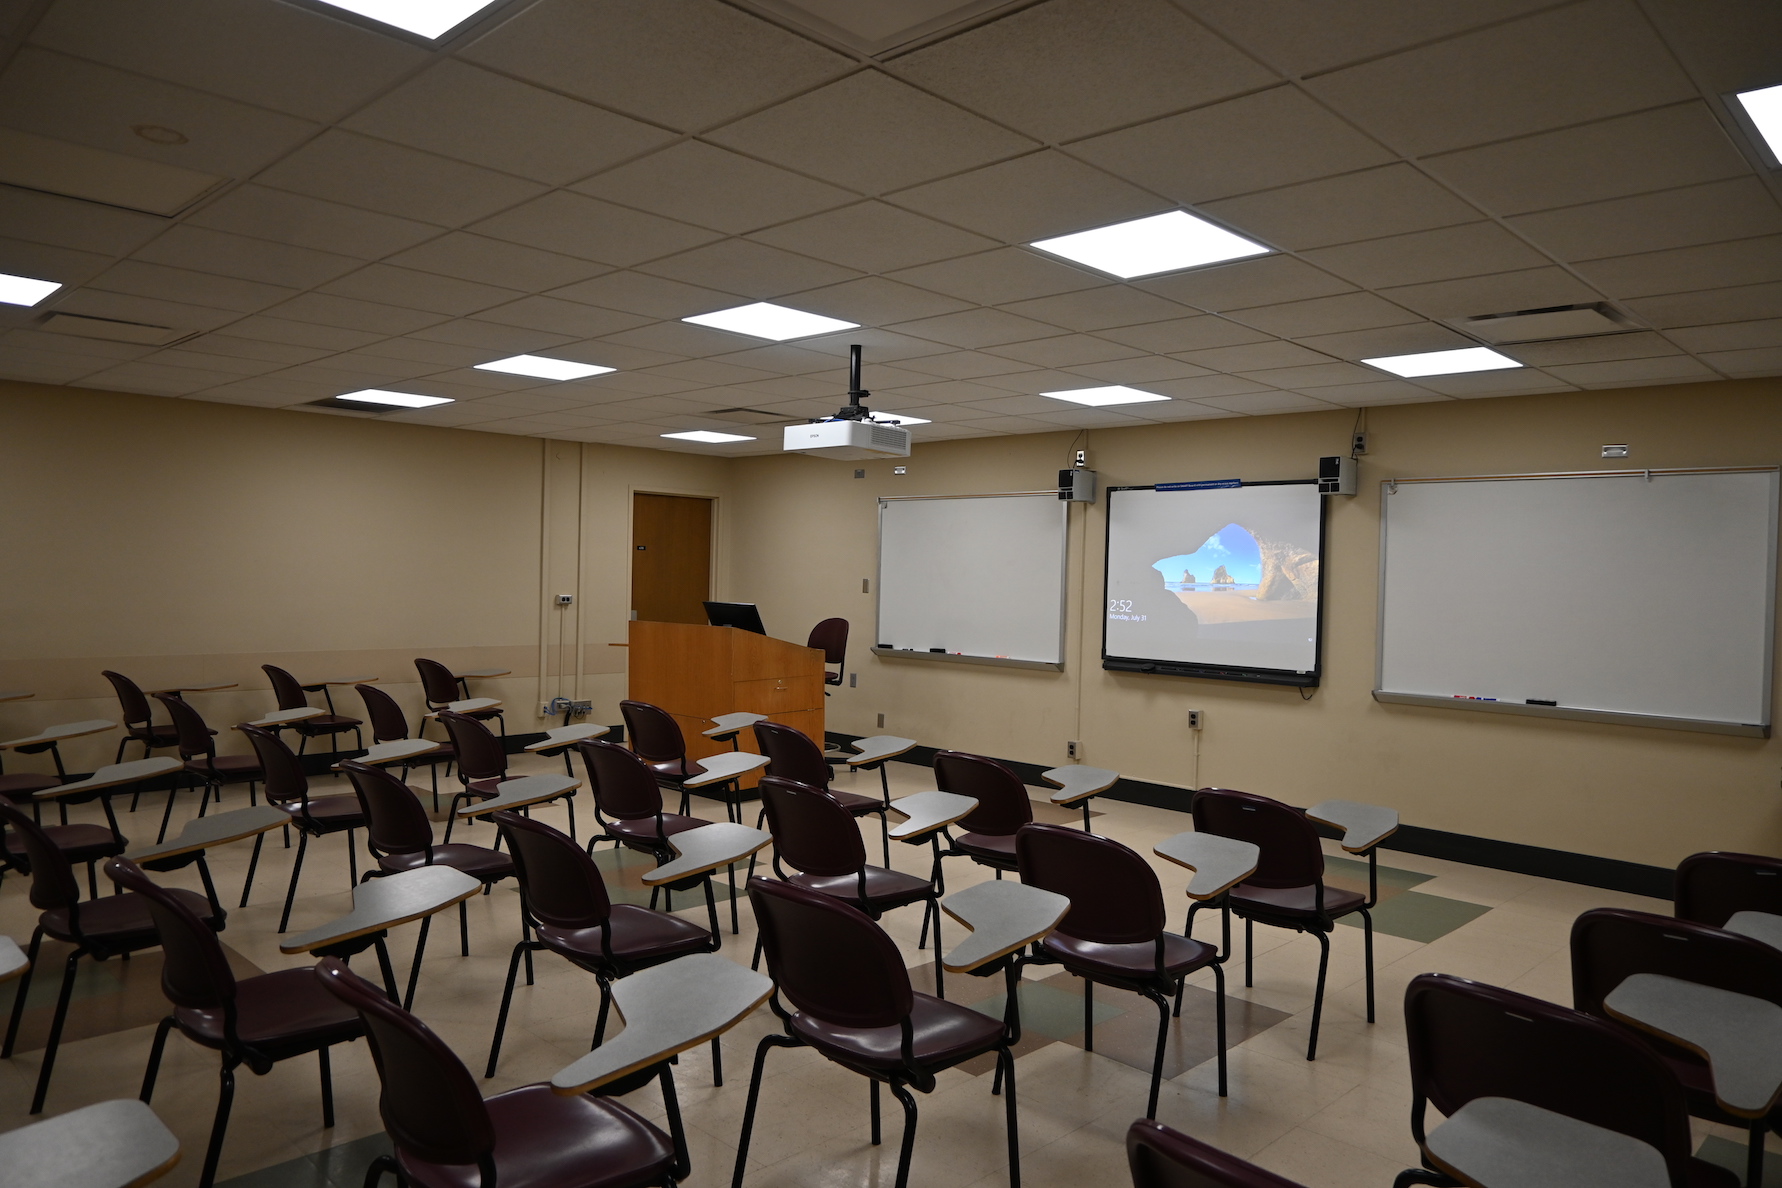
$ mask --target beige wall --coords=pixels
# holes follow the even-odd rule
[[[766,603],[770,630],[786,635],[826,614],[844,614],[855,624],[850,661],[861,687],[838,690],[831,701],[830,728],[871,734],[882,711],[886,730],[930,743],[1052,765],[1065,762],[1066,739],[1084,742],[1084,761],[1173,786],[1235,786],[1303,804],[1333,796],[1393,803],[1410,824],[1661,865],[1703,848],[1782,851],[1782,742],[1384,705],[1373,702],[1379,481],[1383,477],[1601,469],[1600,445],[1627,441],[1639,467],[1770,464],[1782,461],[1782,382],[1753,381],[1379,407],[1367,411],[1371,451],[1363,458],[1361,495],[1332,501],[1327,548],[1325,685],[1307,702],[1292,688],[1103,672],[1099,666],[1100,558],[1104,503],[1073,511],[1069,662],[1062,674],[873,658],[873,599],[860,593],[860,578],[874,573],[876,496],[1030,490],[1050,484],[1076,444],[1074,432],[918,446],[902,478],[886,463],[866,463],[867,480],[852,479],[855,464],[776,456],[736,462],[732,584],[736,597]],[[1207,477],[1305,478],[1320,455],[1345,452],[1355,414],[1330,412],[1091,431],[1086,443],[1104,485]],[[1183,725],[1187,708],[1207,712],[1199,740]]]

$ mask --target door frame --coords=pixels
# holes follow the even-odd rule
[[[712,601],[724,601],[725,585],[722,576],[722,498],[718,492],[689,488],[671,488],[660,484],[644,485],[631,484],[627,488],[627,556],[626,579],[627,622],[632,621],[630,601],[633,587],[636,544],[635,531],[635,497],[640,494],[707,499],[711,505],[711,531],[708,554],[708,562],[710,578],[708,585],[709,596]]]

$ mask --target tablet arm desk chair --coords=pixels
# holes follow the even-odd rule
[[[687,779],[704,774],[704,768],[687,757],[684,737],[678,724],[668,712],[650,703],[625,699],[620,706],[631,748],[645,763],[662,787],[681,792],[680,815],[686,815],[689,807],[689,793],[685,785]]]
[[[1755,911],[1782,917],[1782,858],[1727,852],[1704,852],[1691,855],[1680,863],[1675,874],[1674,911],[1676,917],[1723,929],[1733,915],[1742,911]]]
[[[372,685],[360,684],[355,687],[365,706],[372,730],[375,743],[392,742],[411,738],[406,716],[400,706],[389,693]],[[431,778],[433,809],[438,812],[438,766],[445,763],[448,776],[455,757],[455,750],[449,742],[438,745],[438,749],[403,761],[403,780],[412,766],[427,766]]]
[[[603,832],[590,838],[586,848],[591,855],[596,842],[609,840],[618,845],[652,855],[661,866],[675,857],[669,841],[670,836],[711,824],[703,819],[664,811],[661,788],[651,768],[634,751],[614,743],[596,739],[580,741],[573,746],[582,756],[593,796],[597,821]]]
[[[995,871],[999,880],[1005,872],[1017,872],[1016,837],[1020,828],[1032,821],[1032,807],[1024,785],[1011,769],[996,760],[955,751],[942,751],[935,756],[934,769],[937,787],[942,791],[975,798],[979,805],[957,824],[965,831],[955,838],[948,834],[950,845],[943,856],[962,855]]]
[[[1286,1179],[1192,1137],[1148,1119],[1139,1119],[1130,1126],[1125,1143],[1133,1188],[1303,1188],[1299,1183]]]
[[[437,715],[447,728],[456,757],[461,791],[453,796],[449,808],[451,815],[444,838],[449,843],[461,802],[490,799],[500,795],[500,785],[512,778],[508,773],[508,757],[503,742],[489,731],[478,715],[446,710]],[[561,797],[566,807],[571,837],[576,831],[575,790],[573,784]],[[474,823],[475,818],[466,818],[466,824]]]
[[[255,790],[263,775],[258,759],[252,755],[218,755],[215,742],[216,732],[210,729],[196,710],[178,695],[155,693],[153,698],[163,703],[178,733],[177,751],[187,773],[203,781],[199,814],[203,816],[209,799],[213,794],[220,806],[223,786],[245,782],[249,789],[250,804],[256,803]],[[163,839],[176,793],[170,790],[158,840]]]
[[[465,680],[454,675],[448,667],[434,660],[417,657],[415,664],[423,689],[423,693],[429,712],[435,712],[446,708],[454,701],[468,699],[467,685]],[[501,737],[505,738],[505,719],[500,706],[469,711],[469,716],[485,722],[490,719],[498,721]]]
[[[149,757],[154,750],[176,746],[180,738],[173,724],[159,725],[153,724],[151,706],[143,692],[131,679],[117,672],[106,670],[101,673],[112,685],[119,701],[125,737],[120,739],[113,763],[121,763],[125,747],[131,740],[142,744],[144,758]]]
[[[70,864],[87,866],[89,899],[97,899],[96,863],[121,854],[128,848],[128,841],[113,828],[93,824],[75,823],[71,824],[40,826],[42,833]],[[30,875],[30,857],[22,835],[6,829],[4,821],[0,821],[0,872],[10,869]],[[0,794],[0,805],[17,808],[16,801]]]
[[[301,738],[298,754],[303,754],[309,740],[320,737],[329,738],[332,749],[339,750],[332,740],[338,735],[350,730],[355,736],[355,748],[363,751],[362,720],[330,712],[284,725],[279,729],[294,729]],[[308,708],[307,692],[289,672],[276,666],[267,664],[261,666],[269,679],[280,710]]]
[[[246,724],[239,727],[254,747],[265,778],[268,801],[287,815],[300,837],[278,931],[282,934],[287,928],[310,838],[345,831],[349,864],[349,887],[358,882],[353,830],[365,826],[364,812],[356,796],[349,794],[310,796],[307,776],[298,758],[274,732]]]
[[[824,661],[826,669],[824,676],[825,686],[839,686],[843,683],[849,627],[848,619],[833,617],[822,621],[813,628],[807,640],[807,647],[822,650],[825,654]],[[826,671],[829,665],[837,666],[834,672]],[[826,687],[825,696],[829,695]]]
[[[793,727],[764,720],[752,725],[760,753],[769,758],[768,774],[801,784],[824,789],[855,819],[875,814],[880,817],[884,867],[890,867],[888,813],[891,809],[888,789],[882,799],[829,788],[832,770],[819,746],[805,734]],[[758,813],[757,829],[761,821]]]

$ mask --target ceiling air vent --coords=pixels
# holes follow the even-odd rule
[[[43,331],[79,337],[154,346],[166,346],[193,336],[198,332],[143,323],[60,312],[52,312],[40,322],[37,328]]]
[[[353,400],[337,396],[307,402],[308,406],[355,413],[380,415],[414,410],[391,405]]]
[[[1448,324],[1478,339],[1495,344],[1512,344],[1624,333],[1643,329],[1604,302],[1550,307],[1448,320]]]
[[[715,410],[705,415],[722,420],[751,425],[763,425],[779,423],[790,423],[803,418],[794,418],[781,413],[742,407]]]

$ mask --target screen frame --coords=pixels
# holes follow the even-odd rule
[[[1321,685],[1328,569],[1326,552],[1328,497],[1320,493],[1318,515],[1319,594],[1315,619],[1313,667],[1308,671],[1207,664],[1139,657],[1109,655],[1107,611],[1114,496],[1124,491],[1153,491],[1176,484],[1159,484],[1112,486],[1105,489],[1108,498],[1103,541],[1103,585],[1098,611],[1101,623],[1101,668],[1111,671],[1311,688]],[[1306,486],[1318,490],[1317,479],[1237,481],[1239,487]]]

